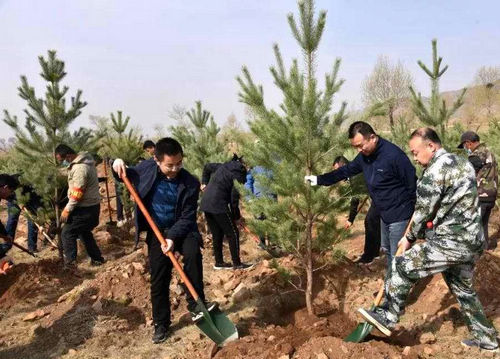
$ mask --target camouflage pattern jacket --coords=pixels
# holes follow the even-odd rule
[[[494,155],[484,144],[480,144],[469,156],[469,160],[474,166],[476,170],[476,175],[478,187],[479,200],[482,202],[495,202],[497,197],[498,179],[498,168],[496,159]]]
[[[474,168],[467,159],[450,153],[443,149],[438,149],[417,183],[417,197],[412,227],[407,236],[408,241],[413,242],[417,239],[426,238],[428,242],[450,253],[454,253],[458,256],[469,255],[482,251],[484,244],[484,239],[480,219],[480,211],[478,205],[478,193]],[[427,221],[432,221],[434,234],[426,237]]]
[[[94,159],[89,153],[79,153],[77,157],[71,162],[68,168],[68,197],[69,201],[65,208],[65,211],[70,212],[76,207],[87,207],[99,204],[100,200],[99,186],[98,181],[97,172]]]

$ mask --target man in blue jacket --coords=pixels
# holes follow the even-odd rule
[[[201,299],[205,301],[204,293],[202,265],[202,255],[200,249],[202,242],[196,219],[198,198],[200,189],[200,182],[186,170],[182,168],[183,162],[183,151],[181,145],[174,138],[162,138],[156,145],[154,158],[143,161],[135,167],[127,168],[121,159],[114,160],[113,169],[115,177],[120,178],[124,172],[136,188],[138,193],[155,223],[164,234],[167,245],[162,246],[147,223],[141,211],[137,211],[139,231],[147,231],[146,242],[148,246],[148,255],[150,263],[151,285],[151,294],[154,328],[153,343],[159,343],[166,340],[169,327],[171,323],[170,317],[169,286],[171,280],[173,264],[167,256],[168,251],[173,250],[177,256],[182,254],[185,272]],[[203,316],[191,295],[187,292],[188,309],[191,313],[194,322],[198,320]],[[211,310],[215,307],[216,303],[207,303],[207,310]]]
[[[373,129],[368,123],[361,121],[356,121],[349,127],[348,134],[351,145],[359,151],[355,159],[348,164],[334,171],[318,176],[305,176],[305,180],[310,182],[312,186],[317,185],[328,186],[356,175],[362,172],[364,176],[368,191],[373,202],[381,217],[381,244],[388,256],[387,268],[390,269],[392,259],[396,252],[398,243],[404,233],[407,224],[413,213],[416,199],[416,170],[404,152],[397,146],[377,135]]]

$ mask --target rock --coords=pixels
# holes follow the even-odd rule
[[[405,346],[405,349],[404,347],[402,354],[404,355],[402,356],[407,356],[409,355],[411,351],[411,347],[409,346]]]
[[[423,344],[431,344],[435,342],[436,340],[436,338],[434,334],[430,332],[426,332],[420,336],[420,343]]]
[[[175,286],[174,292],[179,296],[183,295],[185,291],[184,292],[184,287],[182,285],[178,284],[179,285]]]
[[[316,359],[329,359],[327,355],[324,353],[319,353],[318,355],[317,353]]]
[[[148,319],[146,322],[147,325],[149,326],[153,325],[153,320],[152,319]]]
[[[97,295],[92,295],[91,298],[92,300],[96,300],[97,299]]]
[[[286,355],[283,355],[278,358],[279,359],[290,359],[290,357],[287,353]]]
[[[424,353],[429,356],[431,356],[432,355],[434,351],[431,349],[433,348],[427,347],[424,348]]]
[[[341,345],[341,349],[343,353],[347,354],[349,352],[348,348],[344,345]]]
[[[98,299],[100,300],[95,300],[97,301],[93,303],[92,308],[96,313],[97,314],[98,314],[102,313],[103,309],[103,307],[102,300]]]
[[[67,300],[70,295],[71,292],[68,292],[60,296],[57,300],[58,303],[60,303]]]
[[[236,288],[233,293],[232,298],[233,302],[236,303],[241,302],[247,299],[251,296],[251,293],[244,283],[240,283]]]
[[[42,318],[43,317],[48,314],[50,313],[48,312],[43,311],[45,310],[40,309],[33,312],[27,314],[23,319],[23,321],[31,321]]]
[[[129,278],[129,274],[126,272],[124,273],[122,273],[123,278],[128,279]]]
[[[272,341],[273,341],[277,338],[273,335],[270,335],[267,339],[267,341],[271,342]]]
[[[69,349],[68,352],[69,355],[74,355],[78,352],[74,349]]]
[[[136,270],[141,273],[144,273],[145,269],[143,264],[139,262],[132,262],[131,264],[135,270]]]
[[[223,287],[225,291],[230,291],[237,287],[241,282],[241,279],[239,278],[234,278],[234,279],[230,281],[223,285],[225,286]]]

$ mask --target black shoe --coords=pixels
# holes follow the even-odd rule
[[[215,263],[213,267],[214,270],[216,270],[231,269],[233,266],[231,264],[224,262],[220,263]]]
[[[373,262],[373,259],[371,259],[361,256],[361,257],[354,261],[354,263],[359,264],[369,264]]]
[[[358,311],[369,323],[373,325],[383,333],[387,336],[389,336],[392,334],[392,330],[395,326],[395,323],[391,322],[386,318],[384,310],[376,307],[374,310],[366,310],[363,308],[359,308]]]
[[[194,309],[192,310],[188,308],[190,312],[192,319],[193,322],[196,322],[200,320],[203,316],[203,311],[196,305]],[[218,306],[218,302],[205,302],[205,307],[209,313],[210,312],[212,311]]]
[[[239,270],[238,269],[242,270],[246,270],[251,268],[255,265],[254,264],[238,263],[240,264],[236,264],[231,267],[235,270]]]
[[[168,335],[168,327],[162,324],[155,324],[154,327],[154,334],[152,338],[152,342],[155,344],[158,344],[163,342],[167,339]]]
[[[498,344],[494,345],[481,343],[480,340],[476,339],[466,339],[461,341],[462,346],[471,348],[474,347],[478,347],[479,349],[491,352],[499,352],[499,348]]]
[[[90,261],[90,265],[93,266],[99,266],[103,265],[106,261],[103,259],[99,260],[91,259]]]

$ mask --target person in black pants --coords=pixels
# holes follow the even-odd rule
[[[247,171],[245,166],[241,159],[234,155],[232,160],[222,164],[218,163],[210,163],[204,166],[202,178],[202,188],[204,192],[201,202],[200,208],[205,214],[208,226],[212,235],[214,256],[215,260],[214,269],[247,269],[253,266],[250,264],[242,263],[240,258],[239,235],[239,231],[235,222],[241,221],[241,215],[239,209],[239,194],[234,185],[234,179],[244,185],[246,179]],[[225,235],[228,239],[232,262],[232,265],[223,261],[223,239]]]
[[[166,340],[168,335],[168,329],[171,323],[171,314],[169,296],[169,285],[171,280],[173,264],[167,256],[169,251],[173,251],[177,257],[183,255],[184,271],[201,299],[205,302],[201,248],[202,242],[197,223],[197,207],[200,189],[200,182],[186,170],[182,168],[183,154],[182,147],[174,138],[162,138],[156,145],[154,158],[143,161],[136,166],[127,169],[123,160],[119,159],[115,160],[112,167],[115,178],[119,180],[124,172],[136,188],[138,193],[155,223],[164,234],[166,245],[161,245],[148,224],[142,212],[136,208],[139,231],[147,231],[146,242],[148,246],[148,255],[150,263],[151,285],[151,296],[154,327],[153,343],[160,343]],[[188,309],[191,313],[193,321],[198,321],[204,315],[194,299],[187,290]],[[217,303],[206,303],[206,308],[210,311],[214,309]]]
[[[364,221],[365,231],[364,253],[354,262],[361,264],[368,264],[372,262],[374,258],[379,256],[381,241],[380,216],[372,202]],[[366,187],[359,177],[353,179],[349,178],[348,181],[353,191],[354,195],[351,199],[349,216],[344,225],[344,228],[347,229],[351,227],[357,215],[361,209],[359,205],[360,201],[358,195],[362,192],[366,192]],[[349,161],[343,156],[337,156],[333,163],[333,171],[349,163]]]

